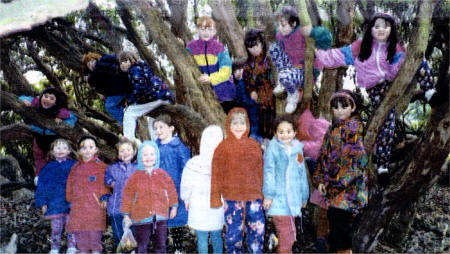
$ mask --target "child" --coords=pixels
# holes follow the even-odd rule
[[[169,115],[164,114],[157,117],[154,122],[154,126],[155,132],[158,138],[156,142],[160,151],[161,159],[160,167],[164,170],[171,176],[178,194],[180,193],[180,186],[183,169],[186,163],[191,157],[190,151],[188,147],[186,147],[178,136],[173,136],[176,132],[176,128],[172,119]],[[183,243],[185,232],[185,226],[187,223],[187,212],[183,201],[178,195],[179,203],[177,215],[175,218],[171,218],[168,222],[168,227],[170,228],[170,232],[174,245],[176,251],[183,251],[184,248]]]
[[[105,175],[105,184],[113,189],[113,193],[108,201],[107,212],[110,218],[115,244],[118,245],[122,237],[124,231],[122,226],[123,216],[120,212],[123,189],[128,178],[134,173],[137,168],[137,164],[133,161],[137,151],[136,144],[132,141],[124,138],[117,143],[116,148],[118,152],[118,161],[107,168]]]
[[[82,67],[83,73],[88,74],[87,80],[90,87],[94,88],[99,94],[106,96],[105,101],[105,108],[108,113],[122,125],[123,121],[124,102],[126,95],[131,92],[131,87],[127,73],[121,70],[119,66],[119,62],[116,55],[105,55],[101,56],[96,53],[89,53],[84,55],[82,61]]]
[[[226,226],[225,239],[228,253],[244,253],[243,233],[247,233],[247,240],[248,252],[255,253],[262,253],[264,242],[265,220],[262,202],[263,160],[261,147],[256,141],[248,137],[249,129],[249,120],[246,112],[244,108],[234,108],[229,113],[226,122],[226,137],[219,145],[214,152],[212,165],[211,186],[211,208],[218,208],[222,206],[222,202],[224,202],[224,213]]]
[[[264,199],[263,206],[267,210],[267,215],[272,216],[279,240],[278,253],[292,253],[292,247],[296,238],[295,216],[301,216],[301,208],[306,206],[309,196],[309,188],[308,181],[303,153],[303,144],[295,138],[297,126],[295,120],[289,115],[282,115],[275,120],[275,136],[271,141],[264,155],[264,180],[263,189]]]
[[[170,176],[163,170],[159,166],[161,157],[157,145],[152,141],[145,141],[139,146],[137,159],[138,163],[137,169],[126,182],[123,192],[123,197],[121,211],[124,217],[124,226],[128,227],[133,224],[135,237],[138,245],[137,253],[147,253],[147,247],[151,237],[152,241],[156,253],[166,253],[167,225],[167,219],[176,217],[178,203],[176,190],[173,182]]]
[[[277,94],[286,90],[288,94],[286,100],[287,104],[285,110],[288,114],[294,112],[301,97],[298,89],[303,86],[303,77],[304,59],[306,47],[306,41],[305,36],[310,36],[316,40],[316,47],[323,48],[330,48],[332,41],[332,37],[330,31],[324,27],[316,27],[311,30],[311,25],[301,27],[299,18],[295,8],[288,6],[284,6],[275,14],[278,25],[279,32],[276,36],[277,41],[270,46],[269,53],[278,71],[278,83],[273,92]],[[320,64],[316,60],[315,69],[322,70]]]
[[[20,96],[19,99],[23,101],[25,105],[36,108],[40,112],[52,118],[54,118],[56,123],[63,122],[73,127],[78,118],[67,109],[67,98],[63,91],[55,87],[50,87],[45,89],[44,89],[38,97]],[[47,154],[50,150],[51,143],[59,137],[58,135],[51,130],[39,127],[32,124],[31,127],[34,136],[33,143],[33,148],[35,172],[35,184],[37,184],[38,176],[43,166],[48,162],[47,158]]]
[[[246,109],[250,119],[250,136],[256,140],[260,143],[262,143],[262,137],[260,136],[259,125],[259,107],[257,101],[257,93],[253,91],[250,95],[244,83],[243,76],[244,64],[236,61],[232,64],[234,84],[236,85],[236,104]]]
[[[367,186],[368,178],[365,169],[367,162],[367,158],[363,143],[363,127],[358,117],[356,100],[351,92],[347,90],[342,90],[333,94],[331,98],[331,103],[334,119],[330,127],[325,139],[318,162],[317,169],[313,178],[313,182],[323,196],[324,195],[328,205],[328,218],[330,229],[328,241],[330,247],[329,251],[333,253],[341,251],[347,251],[344,253],[350,253],[352,245],[352,229],[353,217],[357,214],[361,213],[363,208],[367,205],[368,197],[368,190]]]
[[[67,140],[63,139],[56,139],[51,145],[51,154],[54,159],[44,166],[40,175],[35,195],[36,208],[41,208],[47,219],[51,219],[51,227],[52,231],[51,236],[51,254],[55,254],[59,253],[61,242],[61,237],[63,230],[69,219],[70,204],[66,200],[66,190],[65,188],[68,176],[72,167],[76,162],[68,157],[71,152],[70,146]],[[74,254],[76,253],[75,240],[73,233],[67,233],[67,242],[68,248],[67,253]]]
[[[90,251],[93,253],[102,253],[102,232],[106,227],[106,199],[108,198],[109,190],[104,182],[105,176],[105,172],[107,165],[100,160],[97,156],[98,151],[96,138],[90,135],[84,135],[79,139],[78,144],[80,158],[79,162],[74,165],[68,177],[66,188],[66,198],[71,204],[70,216],[68,226],[68,231],[75,234],[77,246],[80,252],[87,253]]]
[[[123,129],[123,136],[131,140],[135,140],[135,134],[137,118],[146,114],[158,107],[165,104],[173,103],[173,95],[166,84],[158,77],[154,75],[149,66],[144,62],[138,60],[138,56],[134,52],[124,51],[119,54],[118,58],[120,63],[120,67],[122,71],[127,72],[132,88],[131,94],[127,98],[128,107],[124,110]]]
[[[232,82],[231,69],[232,63],[228,52],[220,42],[215,39],[216,29],[214,20],[211,17],[203,16],[198,18],[196,26],[199,38],[188,43],[186,47],[189,52],[193,55],[196,62],[199,66],[202,73],[198,80],[200,83],[211,84],[218,99],[223,109],[227,113],[235,104],[234,100],[235,94],[235,88]]]
[[[259,116],[259,127],[261,138],[271,138],[273,134],[272,128],[272,124],[275,117],[275,99],[272,88],[273,86],[271,71],[267,54],[267,47],[264,38],[263,30],[250,29],[245,35],[245,44],[248,56],[247,62],[245,63],[243,76],[244,78],[244,83],[248,92],[257,103]]]
[[[180,196],[185,203],[186,210],[189,210],[188,217],[188,225],[196,230],[198,253],[208,253],[208,235],[211,234],[211,240],[213,248],[213,253],[223,253],[222,231],[224,223],[224,213],[223,206],[216,208],[210,208],[211,176],[211,168],[214,151],[223,138],[222,130],[219,126],[211,125],[203,131],[200,144],[200,155],[194,157],[187,162],[183,172],[180,190]]]
[[[370,22],[363,38],[356,41],[351,44],[339,49],[321,50],[316,50],[316,57],[324,66],[333,68],[348,65],[354,65],[356,70],[358,84],[357,85],[366,89],[373,108],[376,109],[382,100],[385,92],[390,86],[402,64],[405,58],[405,52],[398,42],[398,37],[396,25],[394,18],[388,14],[380,13],[376,13]],[[395,125],[395,106],[387,115],[383,126],[376,139],[376,147],[374,159],[378,167],[378,174],[388,173],[388,169],[393,141]]]

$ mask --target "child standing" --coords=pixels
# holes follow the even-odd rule
[[[247,239],[248,252],[257,253],[262,253],[264,242],[265,220],[262,202],[263,162],[261,146],[254,140],[248,137],[249,129],[250,129],[248,116],[244,108],[234,108],[229,113],[226,122],[226,138],[219,144],[214,153],[212,166],[211,185],[211,208],[217,208],[221,207],[223,201],[226,227],[225,238],[228,253],[244,253],[243,235],[245,231]]]
[[[244,83],[247,90],[251,97],[257,102],[259,114],[259,131],[262,138],[271,138],[273,134],[272,125],[275,115],[275,98],[273,94],[273,86],[271,70],[267,54],[267,47],[264,38],[263,30],[251,29],[245,34],[245,44],[248,56],[247,62],[245,63],[243,76],[244,78]]]
[[[184,251],[184,246],[183,241],[185,233],[185,226],[187,223],[187,219],[188,215],[183,200],[179,197],[182,173],[186,163],[191,157],[190,151],[188,147],[186,147],[178,136],[174,136],[176,129],[175,125],[172,119],[169,115],[164,114],[157,117],[154,122],[154,126],[155,132],[158,138],[156,142],[160,151],[161,159],[160,167],[170,175],[175,185],[176,190],[178,194],[179,203],[177,215],[175,218],[171,218],[168,222],[168,226],[170,229],[170,234],[173,240],[175,250],[180,252]]]
[[[123,136],[131,140],[135,140],[136,120],[137,122],[138,117],[145,115],[161,105],[173,103],[173,94],[165,83],[151,71],[150,67],[144,62],[139,60],[137,55],[134,52],[124,51],[119,54],[118,58],[120,63],[120,67],[122,71],[127,72],[132,87],[130,95],[127,98],[128,108],[127,106],[124,112],[123,125]]]
[[[234,100],[235,94],[235,88],[232,82],[231,67],[232,63],[228,52],[220,42],[215,39],[216,29],[214,20],[211,17],[203,16],[198,18],[196,26],[199,38],[188,43],[186,47],[189,52],[193,55],[195,60],[203,74],[199,77],[198,81],[207,84],[211,84],[216,95],[223,109],[227,113],[235,104]]]
[[[208,253],[208,236],[210,233],[213,249],[213,253],[223,253],[222,231],[224,223],[224,213],[223,206],[216,208],[210,208],[211,178],[211,168],[214,151],[223,138],[222,130],[219,126],[213,125],[207,127],[202,134],[200,145],[200,155],[194,157],[187,162],[183,172],[180,190],[180,195],[188,211],[188,225],[195,230],[197,237],[197,245],[199,253]]]
[[[105,172],[107,165],[100,160],[97,156],[98,151],[96,138],[90,135],[84,135],[78,140],[78,145],[80,157],[80,161],[73,166],[68,178],[66,188],[66,198],[71,204],[70,216],[68,226],[68,231],[75,234],[77,246],[80,252],[87,253],[90,251],[93,253],[102,253],[102,232],[106,227],[106,200],[110,191],[104,183],[105,176]]]
[[[39,97],[21,96],[18,98],[23,101],[25,105],[36,108],[40,112],[54,119],[57,124],[63,122],[73,127],[78,118],[67,109],[67,96],[59,88],[53,87],[49,87],[42,91]],[[48,162],[47,158],[47,154],[50,150],[51,143],[59,137],[58,135],[51,130],[39,127],[32,124],[31,127],[34,137],[33,142],[33,146],[35,178],[35,184],[37,184],[37,178],[43,166]]]
[[[316,50],[316,57],[324,66],[333,68],[348,65],[354,65],[356,70],[358,86],[366,89],[373,108],[376,109],[382,100],[385,92],[390,86],[402,64],[405,58],[405,52],[398,42],[398,37],[396,23],[393,17],[387,14],[381,13],[376,13],[370,22],[367,29],[364,34],[363,38],[357,40],[351,44],[338,49],[322,50]],[[388,169],[393,141],[395,125],[395,107],[393,107],[386,117],[385,122],[376,139],[376,147],[374,158],[377,165],[379,174],[388,173]]]
[[[263,187],[264,201],[263,206],[267,210],[267,215],[272,216],[279,239],[278,253],[292,253],[292,247],[296,238],[295,216],[301,216],[301,208],[306,206],[309,196],[309,188],[308,181],[303,153],[303,144],[296,139],[296,122],[291,115],[282,115],[275,120],[275,136],[271,141],[264,155],[264,182]]]
[[[64,228],[67,224],[69,217],[70,204],[66,200],[66,184],[71,168],[77,162],[68,157],[71,152],[70,146],[67,140],[63,139],[56,139],[51,145],[51,154],[54,159],[45,165],[42,170],[35,194],[36,207],[41,208],[47,219],[51,219],[51,227],[52,231],[51,236],[51,254],[55,254],[59,253],[61,242],[61,236]],[[75,239],[73,233],[67,233],[67,242],[68,248],[67,253],[72,254],[76,254]]]
[[[105,184],[113,189],[112,195],[108,201],[107,212],[110,218],[115,244],[118,245],[122,237],[124,231],[122,226],[123,216],[120,212],[123,189],[128,178],[134,173],[137,168],[137,164],[133,161],[137,151],[136,144],[132,141],[124,138],[116,144],[116,148],[118,152],[118,161],[107,168],[105,175]]]
[[[363,127],[356,112],[357,106],[356,101],[351,92],[347,90],[342,90],[333,94],[331,98],[331,105],[334,118],[325,139],[318,162],[317,169],[313,178],[313,182],[321,194],[325,196],[328,204],[328,218],[330,229],[328,241],[330,247],[329,251],[334,253],[340,250],[350,254],[352,243],[352,227],[353,219],[356,214],[361,213],[363,208],[367,205],[368,197],[368,190],[367,186],[368,178],[365,169],[367,162],[367,156],[363,144]]]
[[[159,166],[161,157],[157,145],[152,141],[144,141],[139,147],[137,159],[138,163],[138,169],[130,177],[127,181],[124,188],[121,212],[124,216],[124,225],[128,227],[133,224],[135,237],[138,244],[137,253],[147,253],[147,247],[151,237],[152,241],[156,253],[166,253],[167,225],[167,220],[176,216],[178,203],[176,190],[173,182],[170,176],[163,170]]]

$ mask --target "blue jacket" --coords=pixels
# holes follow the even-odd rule
[[[259,108],[258,103],[253,100],[249,95],[245,86],[244,80],[242,79],[238,81],[237,80],[236,91],[236,101],[239,106],[244,107],[247,111],[248,115],[250,119],[250,136],[252,137],[256,136],[260,136],[259,129]],[[235,82],[236,84],[236,79]]]
[[[105,184],[111,187],[114,182],[113,194],[109,198],[107,208],[107,214],[112,215],[120,214],[120,210],[122,202],[122,197],[123,189],[128,178],[136,171],[137,167],[137,163],[128,163],[126,164],[121,161],[119,161],[107,167],[105,174]]]
[[[173,95],[171,91],[167,85],[157,76],[153,73],[148,65],[144,62],[141,61],[130,67],[128,76],[131,83],[132,89],[130,94],[127,99],[129,105],[138,104],[143,104],[161,99],[162,100],[168,100],[173,103]]]
[[[67,159],[59,163],[57,160],[53,160],[47,163],[43,168],[39,176],[38,185],[35,194],[35,204],[38,209],[45,205],[47,206],[47,211],[45,215],[68,214],[70,209],[70,204],[66,200],[66,182],[71,169],[76,162],[75,160]]]
[[[178,195],[179,204],[177,214],[177,216],[173,219],[168,220],[168,227],[174,227],[183,226],[187,224],[187,212],[184,203],[180,197],[180,186],[183,169],[187,161],[190,159],[191,155],[189,148],[185,145],[182,142],[178,136],[174,136],[170,142],[166,144],[162,144],[159,138],[156,142],[160,151],[160,167],[168,173],[171,177],[175,185]]]
[[[302,204],[308,201],[309,195],[309,188],[305,165],[303,157],[303,144],[296,139],[291,141],[290,152],[286,146],[275,137],[271,141],[264,155],[264,168],[263,193],[265,199],[272,199],[272,205],[266,214],[271,215],[300,216]]]
[[[129,94],[131,90],[131,86],[126,72],[122,72],[116,55],[103,55],[96,63],[95,67],[93,71],[89,71],[88,82],[90,86],[94,88],[97,92],[106,96],[113,96],[125,94]]]

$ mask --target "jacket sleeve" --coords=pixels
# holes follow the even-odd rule
[[[141,74],[139,66],[135,65],[129,68],[129,78],[131,85],[131,91],[130,95],[127,99],[129,104],[133,104],[136,102],[138,94],[139,94],[142,86],[145,82],[143,75]]]
[[[185,145],[183,143],[181,147],[180,145],[180,149],[179,153],[180,159],[179,161],[180,165],[178,165],[180,169],[183,169],[185,166],[187,162],[191,157],[190,149]]]
[[[331,130],[331,126],[330,126],[324,139],[324,142],[320,151],[320,153],[319,157],[317,161],[317,167],[312,178],[312,181],[316,188],[317,188],[319,184],[323,184],[328,185],[328,173],[327,162],[328,158],[327,149],[330,137]]]
[[[73,194],[73,181],[76,179],[73,179],[74,177],[75,172],[77,168],[78,163],[76,163],[71,169],[67,180],[66,187],[66,199],[68,203],[72,202]]]
[[[276,167],[275,158],[276,157],[274,151],[274,144],[271,142],[264,156],[264,168],[263,183],[263,187],[262,191],[265,199],[274,199],[276,192],[275,168]]]
[[[244,79],[240,79],[236,87],[236,101],[241,105],[245,107],[256,105],[256,102],[253,100],[251,98],[247,92],[247,91],[245,87]]]
[[[230,79],[231,73],[231,60],[229,55],[227,51],[223,51],[218,54],[218,59],[219,69],[216,73],[211,73],[210,76],[211,84],[214,86],[226,81]]]
[[[225,164],[222,160],[222,152],[220,148],[220,144],[219,144],[214,153],[212,164],[211,186],[210,203],[211,208],[218,208],[222,206],[221,196],[222,192],[223,174],[223,170],[221,167]]]
[[[129,215],[131,211],[133,201],[136,194],[136,188],[135,190],[136,184],[136,179],[135,174],[132,174],[128,180],[126,181],[122,196],[122,202],[120,212],[123,214],[127,214]]]
[[[310,193],[309,192],[309,187],[308,178],[305,165],[305,160],[303,160],[300,164],[300,177],[301,175],[300,182],[300,188],[302,196],[302,203],[306,203],[308,201]],[[303,152],[299,152],[302,156],[303,158]]]
[[[70,112],[67,108],[61,108],[59,111],[58,116],[57,114],[57,118],[63,119],[64,120],[68,118],[69,118],[71,113]]]
[[[195,179],[192,178],[192,172],[190,169],[191,165],[191,160],[189,160],[183,170],[180,186],[180,198],[184,201],[188,203],[190,202],[190,199],[192,191],[193,183],[195,183]]]
[[[99,191],[98,196],[102,201],[105,200],[107,195],[110,194],[110,188],[106,186],[105,181],[105,173],[107,166],[107,165],[102,162],[101,163],[101,175],[99,183]]]
[[[341,48],[337,48],[325,50],[318,49],[316,53],[316,59],[318,60],[319,64],[323,64],[324,66],[329,68],[333,68],[350,65],[354,64],[355,57],[359,54],[361,40],[358,40],[348,45]]]
[[[39,208],[45,205],[48,205],[48,194],[47,196],[48,189],[47,189],[49,182],[50,178],[49,180],[50,175],[48,173],[49,169],[48,164],[44,166],[39,175],[39,179],[37,187],[35,194],[35,204],[36,208]]]
[[[105,185],[111,187],[112,187],[112,185],[116,180],[113,175],[112,172],[112,167],[114,166],[110,166],[106,169],[105,176]]]
[[[393,62],[389,65],[389,69],[387,73],[386,74],[386,78],[389,80],[393,80],[397,74],[405,59],[405,53],[403,48],[399,45],[397,45],[396,49],[396,53],[395,53]]]

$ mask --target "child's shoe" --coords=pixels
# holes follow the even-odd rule
[[[285,87],[283,85],[282,86],[280,82],[277,82],[277,84],[275,88],[273,89],[273,93],[276,95],[283,93],[285,91]]]
[[[291,94],[289,92],[286,99],[287,104],[286,105],[285,111],[290,114],[294,112],[296,110],[299,99],[299,93],[297,89],[295,92]]]
[[[77,250],[75,249],[77,248],[71,247],[69,249],[68,247],[66,254],[76,254]]]
[[[59,250],[57,249],[50,249],[52,250],[48,253],[51,254],[59,254]]]

